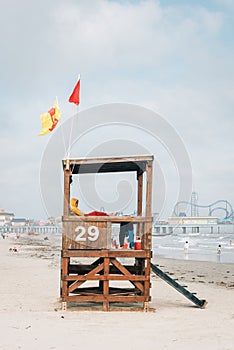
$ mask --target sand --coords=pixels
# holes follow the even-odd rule
[[[206,309],[200,309],[196,307],[187,299],[152,273],[151,307],[155,308],[156,312],[134,312],[70,311],[62,311],[58,300],[60,280],[60,245],[50,239],[45,241],[41,236],[26,236],[14,241],[10,236],[4,240],[0,236],[0,276],[1,280],[0,289],[0,327],[1,331],[0,348],[5,350],[22,349],[127,349],[175,349],[198,349],[229,350],[234,349],[234,264],[227,264],[176,260],[153,258],[161,269],[168,272],[180,282],[187,285],[190,291],[197,292],[197,296],[208,301]],[[14,245],[20,248],[18,252],[9,252]]]

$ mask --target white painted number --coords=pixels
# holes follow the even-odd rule
[[[83,237],[85,234],[85,228],[82,226],[77,226],[75,230],[75,232],[78,232],[77,237],[76,235],[75,241],[79,242],[80,241],[85,241],[86,239],[87,238]]]
[[[98,239],[99,235],[99,231],[97,227],[95,226],[90,226],[88,229],[88,239],[91,241],[96,241]]]
[[[98,227],[94,226],[89,226],[88,229],[88,240],[92,241],[96,241],[99,237],[99,231]],[[75,239],[76,242],[85,241],[86,241],[86,232],[85,227],[81,226],[77,226],[75,229],[75,232],[79,232],[78,233]]]

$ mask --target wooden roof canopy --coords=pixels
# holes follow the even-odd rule
[[[146,164],[153,161],[153,155],[144,155],[142,156],[115,157],[90,158],[66,159],[63,160],[63,166],[64,170],[69,170],[73,174],[80,174],[101,173],[124,172],[136,171],[138,176],[146,171]]]

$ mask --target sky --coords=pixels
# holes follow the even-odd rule
[[[86,129],[86,136],[79,137],[79,127],[77,131],[77,139],[71,153],[75,157],[94,155],[122,155],[126,153],[138,153],[153,154],[155,158],[153,201],[153,211],[160,212],[161,218],[171,214],[178,199],[179,187],[183,186],[178,177],[182,167],[180,158],[175,161],[169,138],[160,141],[159,119],[152,121],[149,113],[153,112],[162,119],[167,130],[172,130],[177,143],[182,143],[189,159],[185,161],[184,167],[191,167],[192,177],[191,191],[198,193],[198,203],[206,205],[220,199],[228,200],[234,207],[233,175],[234,171],[233,137],[234,123],[233,111],[234,107],[234,3],[230,0],[187,1],[153,0],[138,1],[78,0],[35,1],[31,0],[0,0],[0,36],[1,44],[0,67],[1,72],[0,89],[0,116],[1,120],[0,137],[1,172],[0,177],[0,208],[13,213],[18,217],[41,219],[62,215],[62,167],[59,162],[68,154],[65,146],[61,151],[52,150],[50,157],[59,163],[58,174],[52,172],[52,176],[58,180],[59,195],[49,200],[55,206],[47,205],[45,183],[41,174],[46,171],[45,154],[54,144],[53,139],[69,138],[68,121],[78,112],[75,106],[67,102],[78,77],[81,73],[81,102],[79,108],[79,125],[92,118],[105,106],[102,113],[108,112],[108,104],[137,105],[147,111],[141,125],[147,124],[147,131],[137,128],[132,120],[132,126],[124,125],[124,118],[115,128],[112,120],[109,125],[98,124],[91,130]],[[57,95],[62,117],[54,133],[41,137],[37,136],[41,129],[40,115],[46,112],[52,105]],[[157,141],[149,135],[149,130],[158,126]],[[88,204],[83,203],[83,210],[92,208],[92,195]],[[108,203],[108,180],[103,195]],[[124,206],[126,210],[132,211],[132,207]],[[126,115],[126,122],[133,117]],[[188,190],[185,197],[190,195]]]

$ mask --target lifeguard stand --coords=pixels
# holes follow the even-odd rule
[[[61,261],[61,298],[64,310],[69,302],[75,302],[80,306],[86,303],[101,303],[104,311],[109,311],[112,303],[120,303],[125,306],[134,303],[142,303],[142,310],[148,311],[149,307],[150,295],[150,273],[151,267],[152,225],[153,220],[151,211],[152,193],[152,177],[153,155],[142,156],[68,159],[63,159],[64,181],[64,206]],[[82,174],[135,172],[137,183],[137,216],[77,216],[71,215],[69,207],[70,199],[70,186],[72,177]],[[135,227],[135,235],[141,239],[141,250],[129,249],[119,249],[111,245],[113,225],[124,223],[133,223]],[[145,197],[145,216],[143,216],[143,193]]]

